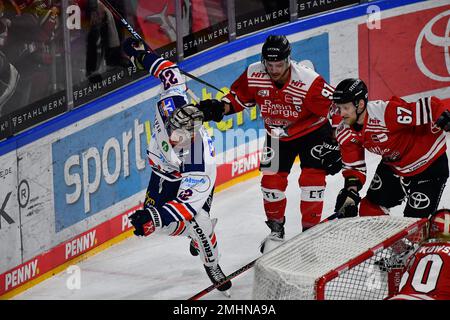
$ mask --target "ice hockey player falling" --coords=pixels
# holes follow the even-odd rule
[[[212,141],[203,126],[204,114],[195,106],[189,103],[186,93],[185,80],[177,65],[156,55],[153,51],[146,50],[142,43],[130,38],[123,42],[124,51],[138,68],[148,70],[150,74],[161,80],[161,89],[154,122],[151,141],[147,151],[152,172],[148,186],[143,209],[135,212],[129,218],[135,229],[134,233],[139,236],[148,236],[155,232],[166,234],[170,236],[185,236],[191,238],[190,247],[191,254],[195,256],[199,255],[209,278],[216,285],[224,281],[225,276],[219,265],[218,245],[214,229],[217,220],[209,218],[216,176],[216,164]],[[220,285],[217,289],[229,297],[230,282]]]

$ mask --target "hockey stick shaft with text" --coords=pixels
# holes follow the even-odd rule
[[[126,19],[106,0],[100,0],[107,8],[120,22],[130,33],[135,39],[141,41],[147,49],[155,53],[155,52],[145,41],[140,35]],[[211,84],[179,68],[180,72],[186,76],[198,82],[216,90],[222,93],[224,93],[222,90]],[[192,99],[196,100],[195,98]]]
[[[187,299],[190,300],[197,300],[208,293],[227,282],[238,276],[246,271],[250,269],[254,266],[256,262],[259,258],[256,259],[241,267],[232,273],[225,277],[225,278],[222,282],[215,284],[213,284],[199,292],[193,296]],[[323,223],[333,220],[339,216],[339,213],[335,213],[333,214],[327,218],[321,221],[320,224]]]

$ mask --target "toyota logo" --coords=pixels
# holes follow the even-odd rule
[[[312,148],[310,153],[312,157],[318,160],[321,160],[321,157],[322,145],[317,145]]]
[[[379,175],[377,174],[375,174],[369,188],[372,190],[378,190],[380,189],[382,185],[382,181]]]
[[[416,62],[419,68],[424,75],[433,80],[445,82],[450,81],[450,55],[449,51],[450,43],[450,19],[447,20],[445,31],[443,35],[437,35],[433,33],[433,26],[441,19],[450,16],[450,9],[439,14],[429,21],[425,26],[420,33],[416,42],[415,51],[415,56]],[[443,48],[439,51],[444,53],[444,58],[446,66],[447,75],[441,74],[437,74],[429,69],[426,65],[423,59],[422,54],[422,45],[425,38],[429,44],[434,46]]]
[[[427,208],[430,204],[430,200],[428,196],[420,192],[415,192],[411,194],[409,198],[409,204],[412,208],[417,209],[423,209]]]
[[[270,147],[264,147],[262,151],[261,162],[262,164],[266,164],[270,162],[274,157],[275,155],[275,151]]]

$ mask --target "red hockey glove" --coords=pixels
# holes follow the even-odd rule
[[[155,232],[156,228],[161,228],[162,224],[161,218],[156,208],[152,207],[148,207],[142,210],[138,210],[132,214],[129,218],[131,223],[135,229],[134,234],[138,236],[148,236],[154,232]]]

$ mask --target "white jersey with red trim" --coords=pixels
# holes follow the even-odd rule
[[[278,88],[267,72],[263,63],[257,62],[250,65],[232,85],[230,92],[221,100],[232,105],[235,112],[239,112],[248,107],[252,107],[256,104],[259,106],[266,130],[273,136],[277,137],[284,141],[291,140],[305,135],[319,128],[328,120],[331,104],[331,97],[335,89],[327,84],[323,78],[313,70],[306,66],[292,61],[289,72],[289,78],[282,88]]]
[[[368,101],[366,117],[363,128],[358,131],[342,122],[337,128],[336,136],[341,148],[343,164],[343,177],[355,176],[364,184],[366,173],[366,166],[364,156],[364,149],[382,156],[384,163],[390,166],[395,173],[401,176],[413,176],[423,171],[446,151],[446,140],[445,133],[433,124],[446,108],[440,100],[434,97],[421,98],[417,102],[409,103],[397,97],[393,97],[388,101]]]
[[[450,242],[427,242],[420,246],[413,256],[410,257],[405,271],[402,276],[400,284],[398,296],[402,297],[409,296],[423,299],[427,298],[439,300],[450,300]]]

